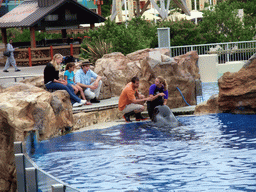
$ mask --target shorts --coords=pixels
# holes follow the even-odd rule
[[[127,105],[126,105],[123,111],[121,112],[126,113],[128,113],[135,110],[139,110],[144,106],[140,104],[136,104],[132,103]]]

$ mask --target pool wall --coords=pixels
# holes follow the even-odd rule
[[[226,62],[225,64],[219,64],[218,61],[218,55],[216,54],[210,54],[208,55],[199,55],[198,63],[200,76],[201,76],[201,81],[204,82],[217,82],[218,79],[226,72],[236,72],[240,70],[243,66],[245,63],[245,61]]]
[[[32,161],[28,154],[34,153],[37,146],[37,139],[36,132],[30,132],[27,136],[25,142],[14,142],[15,161],[17,174],[17,191],[20,192],[75,192],[79,192],[79,190],[70,186],[62,181],[54,177],[41,169],[36,165],[34,161]]]
[[[74,114],[74,120],[73,131],[78,130],[82,128],[97,124],[102,123],[110,122],[122,118],[122,111],[121,113],[118,109],[118,106],[116,106],[110,109],[98,109],[97,111],[89,112],[81,112]]]

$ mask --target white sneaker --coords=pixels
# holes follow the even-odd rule
[[[85,105],[87,102],[87,100],[82,100],[79,102],[83,105]]]
[[[73,104],[73,107],[78,107],[83,105],[80,101],[80,103],[77,102]]]

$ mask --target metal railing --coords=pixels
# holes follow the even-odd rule
[[[31,146],[35,145],[34,140],[35,132],[31,132],[28,136],[26,140],[26,147],[25,146],[22,142],[15,142],[14,145],[15,157],[15,161],[17,173],[17,186],[18,192],[72,192],[79,192],[79,190],[71,187],[65,183],[42,170],[32,161],[26,152],[25,148],[29,146]]]
[[[190,51],[197,51],[198,55],[211,54],[217,54],[218,58],[219,64],[222,64],[227,62],[238,61],[245,61],[249,59],[256,51],[256,40],[252,41],[245,41],[233,42],[217,43],[205,44],[193,45],[175,46],[171,46],[170,50],[173,57],[181,55],[186,53]]]

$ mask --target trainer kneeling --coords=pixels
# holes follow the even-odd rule
[[[148,97],[146,99],[144,95],[143,95],[138,92],[139,82],[139,78],[137,77],[133,77],[123,90],[120,96],[118,105],[120,112],[121,110],[124,114],[124,116],[123,116],[126,122],[133,122],[130,120],[130,116],[134,114],[135,114],[136,120],[137,121],[143,120],[147,120],[147,118],[144,118],[141,114],[141,112],[145,110],[144,104],[147,100],[148,101],[152,99]]]

